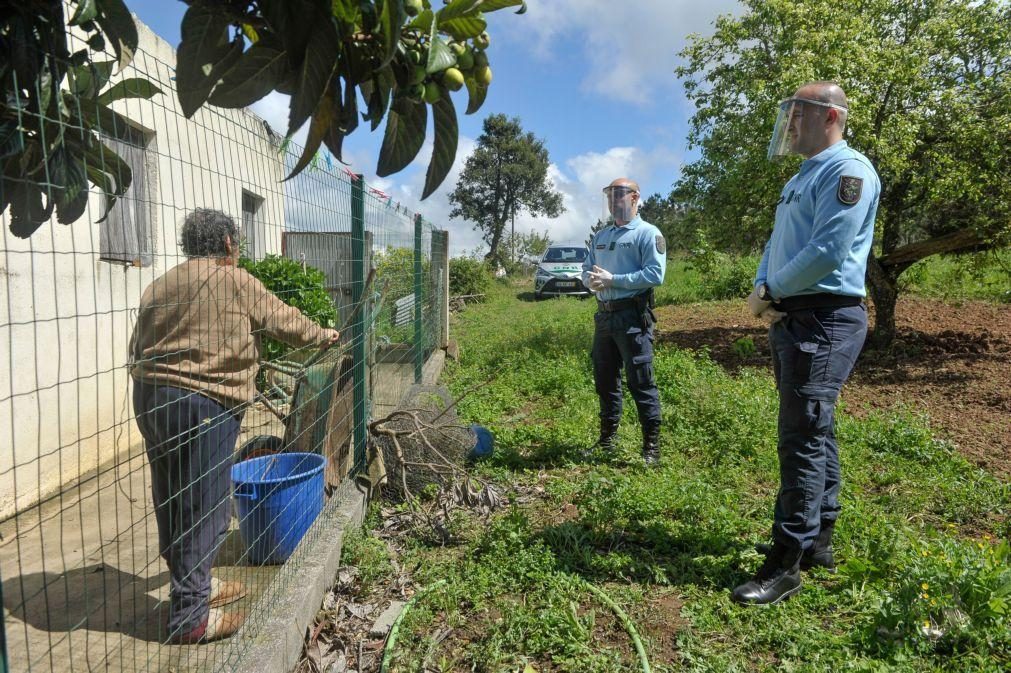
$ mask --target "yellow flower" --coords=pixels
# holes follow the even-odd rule
[[[983,539],[988,541],[993,539],[991,535],[987,534],[983,534]]]
[[[930,623],[929,621],[925,621],[924,624],[924,628],[930,628]]]
[[[925,590],[929,589],[929,584],[925,582],[924,581],[921,585],[921,587],[924,591]]]
[[[936,606],[936,604],[937,604],[935,599],[931,599],[930,602],[930,603],[932,606]]]
[[[924,593],[920,595],[924,599],[928,599],[929,597],[930,596],[926,593]]]

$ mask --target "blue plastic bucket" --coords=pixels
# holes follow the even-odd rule
[[[282,453],[274,455],[262,456],[234,464],[231,469],[233,492],[241,534],[247,550],[249,561],[253,564],[283,563],[293,552],[301,539],[321,512],[324,500],[324,479],[325,457],[312,453]]]
[[[494,448],[494,439],[492,433],[486,428],[477,424],[471,424],[470,429],[475,433],[475,443],[468,455],[467,459],[471,462],[488,458],[492,455]]]

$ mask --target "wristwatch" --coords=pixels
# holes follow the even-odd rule
[[[761,283],[757,289],[757,294],[758,298],[762,301],[774,302],[775,301],[770,292],[768,285],[765,283]]]

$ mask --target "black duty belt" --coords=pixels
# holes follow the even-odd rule
[[[613,312],[630,308],[641,308],[643,305],[642,301],[635,298],[628,298],[619,300],[605,301],[597,300],[598,310],[605,312]]]
[[[785,298],[772,304],[773,308],[780,311],[787,312],[825,308],[836,308],[858,306],[864,301],[861,297],[850,296],[827,293],[799,295]]]

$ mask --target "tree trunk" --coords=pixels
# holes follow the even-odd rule
[[[896,329],[895,324],[895,311],[898,294],[898,276],[902,271],[894,272],[896,268],[883,266],[878,258],[872,253],[868,259],[867,276],[870,293],[874,302],[875,314],[875,328],[869,340],[873,348],[885,348],[893,341]]]
[[[870,340],[873,347],[878,348],[887,347],[895,337],[895,310],[898,294],[898,278],[909,266],[922,259],[938,254],[964,252],[979,249],[985,244],[974,230],[964,229],[938,237],[905,245],[879,257],[872,253],[868,260],[867,279],[875,306],[875,330]]]
[[[486,261],[500,262],[500,256],[498,252],[498,248],[501,242],[505,221],[500,222],[496,221],[494,224],[495,227],[490,245],[490,249],[485,258]]]

